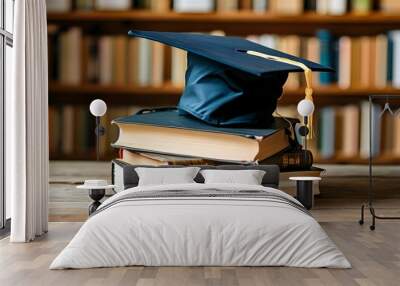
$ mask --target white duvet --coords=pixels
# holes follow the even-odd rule
[[[295,202],[293,198],[276,189],[250,185],[214,184],[186,184],[182,185],[172,185],[137,187],[123,191],[106,200],[100,207],[104,209],[87,220],[72,240],[51,264],[50,269],[106,267],[135,265],[158,266],[271,266],[316,267],[349,268],[351,265],[321,227],[311,216],[290,205],[256,198],[196,198],[157,198],[116,202],[121,196],[128,196],[132,192],[179,190],[194,190],[203,191],[207,189],[226,190],[260,190],[285,197]]]

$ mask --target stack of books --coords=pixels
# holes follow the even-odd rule
[[[247,164],[276,164],[280,166],[282,179],[287,180],[289,176],[319,176],[322,170],[312,167],[312,156],[293,143],[289,132],[290,123],[295,124],[297,120],[276,117],[274,123],[268,128],[246,128],[220,127],[209,125],[192,117],[179,115],[178,109],[173,108],[166,108],[162,109],[145,110],[133,115],[117,118],[112,122],[119,127],[119,137],[112,147],[119,148],[119,160],[132,165],[149,165],[153,166],[174,165],[192,165]],[[285,189],[292,194],[295,190],[294,184],[290,185],[285,181]],[[318,185],[316,189],[318,193]]]

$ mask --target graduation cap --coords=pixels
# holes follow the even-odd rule
[[[304,72],[306,76],[306,99],[312,100],[311,77],[311,71],[332,71],[331,69],[310,61],[293,56],[255,43],[239,37],[218,36],[190,33],[163,32],[130,30],[128,34],[132,36],[140,37],[155,41],[187,51],[187,68],[185,78],[185,88],[179,102],[178,108],[181,114],[189,114],[210,124],[223,126],[238,125],[266,126],[273,120],[272,114],[276,108],[277,102],[282,93],[289,72]]]

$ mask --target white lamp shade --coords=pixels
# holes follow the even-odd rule
[[[91,114],[97,117],[101,117],[102,116],[106,113],[107,109],[107,105],[106,104],[103,100],[99,99],[96,99],[92,101],[90,105],[90,110]]]
[[[312,114],[314,110],[314,105],[312,101],[307,99],[304,99],[300,101],[297,106],[297,110],[300,115],[304,117],[304,116],[308,116]]]

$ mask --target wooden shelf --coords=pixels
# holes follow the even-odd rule
[[[71,103],[87,103],[96,98],[101,98],[116,105],[125,104],[131,104],[148,106],[157,105],[176,105],[182,92],[182,88],[173,86],[168,84],[160,87],[145,87],[123,86],[103,86],[98,84],[65,85],[57,83],[50,83],[49,90],[49,101],[53,104],[70,102]],[[373,88],[359,88],[343,89],[333,86],[316,88],[314,92],[314,98],[317,103],[322,104],[327,104],[331,103],[342,104],[349,103],[353,101],[367,100],[369,94],[380,95],[384,98],[385,95],[394,94],[400,95],[400,89],[390,88],[391,87],[381,89]],[[304,89],[298,89],[296,90],[286,90],[279,103],[284,104],[294,104],[304,97]]]
[[[75,25],[84,26],[89,24],[102,25],[102,31],[112,23],[114,32],[126,32],[131,28],[138,28],[147,30],[172,31],[206,31],[220,29],[224,30],[229,34],[253,34],[271,32],[283,33],[286,34],[303,32],[304,33],[313,33],[317,29],[325,28],[347,34],[372,34],[400,27],[400,14],[386,14],[378,12],[374,12],[367,14],[347,14],[338,16],[330,15],[321,15],[314,13],[306,13],[299,15],[282,15],[271,13],[257,13],[249,11],[245,11],[218,13],[195,13],[155,12],[147,10],[127,10],[122,11],[75,11],[63,13],[48,13],[48,23],[62,25]]]
[[[167,85],[160,87],[143,87],[121,86],[104,86],[97,84],[66,85],[55,83],[50,83],[49,88],[49,102],[53,104],[65,104],[66,102],[75,103],[82,103],[86,104],[96,98],[100,98],[104,100],[116,105],[129,104],[148,106],[157,105],[175,105],[178,101],[182,88]]]
[[[87,153],[78,153],[80,154],[75,153],[71,154],[55,153],[49,153],[49,159],[52,160],[67,160],[76,161],[85,160],[89,160],[93,161],[96,160],[96,156],[95,152],[89,152]],[[109,161],[117,157],[118,153],[116,149],[114,151],[110,151],[100,156],[100,161]]]
[[[48,13],[48,20],[50,23],[57,22],[72,22],[81,23],[82,21],[91,22],[120,21],[147,22],[161,21],[165,22],[184,23],[190,22],[191,23],[223,22],[246,23],[250,22],[254,23],[277,24],[285,23],[294,24],[365,24],[385,24],[389,23],[400,24],[400,14],[386,14],[378,12],[374,12],[367,14],[348,14],[336,16],[332,15],[322,15],[314,13],[306,13],[299,15],[284,15],[268,13],[258,13],[245,11],[218,13],[193,13],[157,12],[142,10],[131,10],[129,11],[77,11],[62,13]]]
[[[364,165],[369,163],[367,158],[353,157],[351,157],[353,158],[336,156],[337,157],[324,159],[323,158],[319,158],[317,157],[314,161],[319,164],[359,164]],[[395,165],[400,164],[400,158],[398,157],[383,155],[377,157],[373,159],[373,165],[391,165],[391,164]]]

